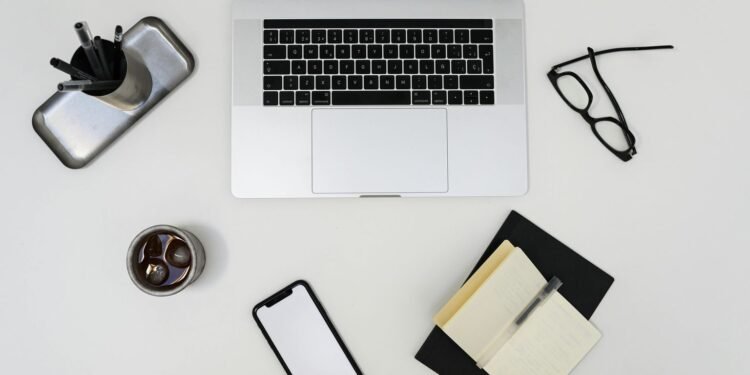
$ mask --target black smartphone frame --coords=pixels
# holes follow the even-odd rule
[[[271,307],[292,294],[292,289],[298,286],[302,286],[310,296],[318,311],[321,315],[352,367],[358,375],[362,375],[362,372],[337,331],[333,325],[328,315],[309,284],[303,280],[297,280],[259,303],[253,309],[252,314],[255,321],[272,350],[288,375],[293,375],[287,365],[284,359],[260,320],[257,314],[258,310],[262,307]]]

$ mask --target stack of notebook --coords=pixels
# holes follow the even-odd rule
[[[437,325],[419,351],[416,358],[439,374],[449,375],[456,374],[568,374],[601,337],[600,333],[588,320],[613,282],[613,278],[524,218],[513,211],[485,253],[469,279],[434,318]],[[561,287],[555,283],[561,281]]]

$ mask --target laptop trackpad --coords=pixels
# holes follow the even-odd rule
[[[411,109],[316,109],[312,111],[312,149],[313,193],[327,193],[436,193],[448,191],[447,115],[445,109]]]

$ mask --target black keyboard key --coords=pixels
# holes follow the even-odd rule
[[[390,75],[384,75],[380,76],[380,89],[384,90],[389,89],[394,89],[395,87],[395,80],[394,76]]]
[[[483,89],[485,90],[494,88],[494,77],[489,75],[465,75],[460,77],[460,88],[465,90],[468,89]]]
[[[310,60],[309,62],[308,60],[308,65],[307,70],[308,74],[322,74],[322,61],[318,60]]]
[[[407,30],[407,38],[408,42],[414,44],[421,43],[422,41],[422,31],[418,29]]]
[[[351,57],[350,54],[350,46],[348,45],[339,45],[337,46],[336,47],[336,58],[341,59],[347,59]]]
[[[327,35],[327,42],[330,43],[335,44],[342,43],[342,30],[328,30]]]
[[[453,45],[448,45],[447,52],[447,57],[452,59],[461,58],[462,56],[462,49],[461,45],[455,44],[451,44]]]
[[[316,90],[330,90],[331,87],[330,76],[316,76],[316,80],[315,87]]]
[[[340,73],[343,74],[354,74],[355,72],[355,62],[352,60],[341,60],[340,63]]]
[[[327,43],[326,42],[326,31],[324,30],[312,30],[312,43],[319,44]]]
[[[409,59],[414,58],[415,53],[414,49],[414,45],[406,44],[399,46],[399,57],[402,59]]]
[[[447,95],[445,91],[433,91],[432,94],[432,104],[435,105],[443,105],[447,104]]]
[[[282,77],[280,76],[264,76],[263,78],[264,86],[264,90],[281,90],[282,88]]]
[[[438,90],[443,88],[442,85],[443,80],[442,76],[436,75],[432,75],[428,76],[428,89],[433,90]]]
[[[433,74],[434,72],[434,61],[432,60],[420,60],[420,74]]]
[[[374,41],[374,30],[370,29],[362,29],[364,30],[360,30],[359,35],[360,40],[358,41],[361,43],[373,43]]]
[[[400,75],[396,77],[396,88],[400,90],[409,90],[411,87],[410,83],[411,81],[410,76],[406,75]]]
[[[363,83],[362,76],[356,75],[351,75],[349,76],[348,77],[348,89],[351,90],[361,90],[363,86]]]
[[[478,104],[478,92],[476,91],[464,91],[464,104],[469,105],[474,105]]]
[[[458,89],[459,87],[458,80],[458,76],[454,75],[447,75],[445,76],[444,77],[444,88],[447,89]]]
[[[476,43],[481,44],[492,43],[493,41],[492,34],[492,30],[488,29],[484,30],[471,30],[471,43]]]
[[[264,30],[264,43],[267,44],[277,44],[278,42],[279,35],[278,30]]]
[[[295,33],[295,42],[298,44],[305,44],[310,43],[310,30],[296,30]]]
[[[390,43],[390,31],[388,30],[376,30],[376,34],[375,32],[376,38],[376,42],[382,44]]]
[[[432,45],[431,48],[431,57],[434,59],[442,59],[446,57],[446,46],[444,45]]]
[[[367,58],[367,47],[364,45],[360,44],[358,45],[353,45],[351,48],[351,57],[355,59],[363,59]]]
[[[389,59],[393,59],[398,58],[398,46],[391,44],[384,46],[383,51],[384,58]]]
[[[280,33],[280,43],[285,44],[290,44],[294,43],[294,30],[281,30]]]
[[[444,44],[453,43],[453,30],[441,30],[443,29],[439,30],[439,42]]]
[[[451,72],[454,74],[466,74],[466,61],[464,60],[452,60],[451,63],[452,67],[451,68]]]
[[[494,64],[493,45],[479,45],[479,56],[483,62],[483,73],[488,74],[492,74],[494,70]]]
[[[332,94],[332,105],[407,105],[411,103],[410,92],[408,91],[334,91]]]
[[[394,43],[405,43],[406,41],[406,30],[401,29],[397,29],[395,30],[391,30],[391,42]]]
[[[435,63],[435,72],[438,74],[449,74],[450,72],[451,65],[449,60],[437,60]]]
[[[339,65],[337,60],[325,60],[323,64],[325,74],[337,74],[338,72],[338,65]]]
[[[302,59],[303,57],[302,46],[298,45],[291,45],[287,47],[288,49],[288,58],[291,59]]]
[[[264,61],[264,74],[269,75],[279,75],[290,74],[290,61],[286,61],[282,60],[283,61]]]
[[[299,77],[299,86],[301,90],[313,90],[315,87],[315,81],[313,76],[305,75],[307,76],[303,76]]]
[[[424,59],[426,58],[430,58],[430,47],[427,45],[417,45],[415,49],[415,54],[416,58]]]
[[[387,65],[386,60],[373,60],[371,63],[372,67],[371,70],[373,74],[383,74],[387,73]],[[397,60],[391,60],[396,61],[401,62]]]
[[[407,74],[415,74],[419,73],[419,65],[417,60],[404,60],[403,63],[403,72]]]
[[[353,30],[349,29],[350,30],[344,30],[344,38],[343,36],[344,43],[353,44],[358,42],[358,34],[357,30]]]
[[[317,59],[318,57],[318,46],[316,45],[308,45],[303,48],[304,52],[304,57],[307,59]]]
[[[463,48],[463,57],[467,59],[474,59],[478,57],[477,46],[475,45],[464,45]]]
[[[369,90],[377,90],[378,88],[379,79],[378,76],[372,75],[368,75],[364,77],[364,89]]]
[[[490,105],[494,104],[494,91],[480,91],[480,104],[486,105]]]
[[[292,65],[291,70],[292,70],[292,74],[306,74],[306,62],[303,60],[294,60],[296,61],[292,61]]]
[[[467,70],[469,74],[480,74],[482,73],[482,69],[481,64],[482,66],[482,61],[480,60],[469,60],[467,63]]]
[[[400,60],[389,60],[387,64],[388,64],[388,73],[391,74],[400,74],[403,72],[402,65],[402,61]]]
[[[462,44],[469,43],[470,39],[470,35],[469,30],[463,29],[457,29],[459,30],[455,30],[455,43],[460,43]]]
[[[359,74],[369,74],[370,72],[370,61],[368,60],[357,60],[355,66],[356,64],[356,73]]]
[[[427,105],[431,104],[431,95],[429,91],[413,91],[412,94],[412,104],[417,105]]]
[[[424,75],[415,75],[413,76],[412,77],[412,88],[418,90],[423,90],[427,88],[426,81],[426,76]]]
[[[284,89],[287,90],[297,90],[298,88],[298,77],[296,76],[285,76],[284,79]]]
[[[295,93],[296,95],[296,105],[310,105],[310,92],[308,91],[299,91]]]
[[[423,31],[423,37],[424,43],[438,43],[438,31],[433,29],[428,29]]]
[[[263,97],[263,102],[265,106],[274,106],[278,105],[278,94],[275,90],[270,92],[264,92]]]
[[[382,47],[383,46],[374,44],[368,46],[368,58],[373,59],[379,59],[383,57],[382,51]]]
[[[316,91],[312,93],[312,104],[315,105],[330,105],[331,101],[330,92],[326,91]]]
[[[331,45],[322,45],[324,46],[320,46],[320,58],[325,59],[331,59],[335,58],[335,46]]]
[[[486,74],[492,74],[494,71],[494,60],[492,59],[484,59],[482,64],[483,68],[483,73]]]
[[[481,59],[492,59],[493,57],[493,45],[480,45],[478,49],[479,55],[477,56]]]
[[[346,76],[337,75],[332,77],[332,89],[335,90],[345,90],[346,88]]]
[[[295,99],[294,92],[290,91],[284,91],[280,93],[280,97],[279,101],[280,105],[294,105],[295,103]]]
[[[286,59],[286,47],[279,45],[265,45],[264,48],[264,59]]]
[[[461,105],[463,102],[463,95],[462,91],[449,91],[448,94],[448,103],[451,105]]]

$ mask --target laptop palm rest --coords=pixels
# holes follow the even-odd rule
[[[313,193],[323,194],[422,193],[446,193],[448,188],[447,114],[445,109],[316,109],[312,111],[312,169]]]

